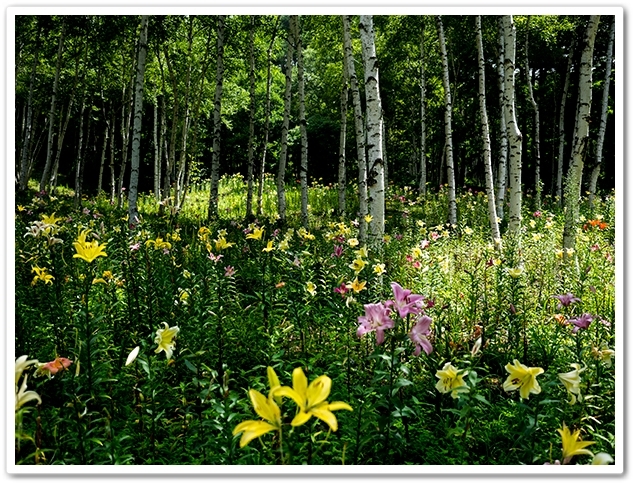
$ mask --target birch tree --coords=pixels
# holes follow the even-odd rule
[[[483,157],[485,172],[486,192],[488,200],[488,212],[492,239],[496,246],[500,247],[500,237],[499,228],[496,211],[491,162],[491,157],[490,136],[486,103],[485,74],[485,65],[482,42],[481,16],[477,15],[475,20],[476,40],[478,56],[479,74],[479,99],[483,145]]]
[[[255,130],[254,126],[255,112],[255,56],[254,52],[255,42],[255,16],[250,16],[249,49],[249,81],[250,85],[249,92],[250,98],[249,121],[248,156],[247,187],[246,214],[246,218],[250,218],[253,214],[252,204],[253,202],[253,185],[254,163],[254,134]]]
[[[54,121],[56,117],[56,104],[61,68],[62,57],[64,45],[66,26],[66,21],[62,19],[62,24],[58,42],[58,47],[55,74],[51,98],[51,105],[48,118],[48,136],[46,158],[44,170],[40,182],[40,191],[44,191],[47,186],[47,182],[51,172],[53,149],[53,131]]]
[[[286,220],[285,180],[286,164],[287,160],[288,136],[291,101],[292,73],[293,37],[291,27],[288,33],[286,56],[286,62],[285,75],[286,81],[284,99],[284,105],[283,122],[281,134],[281,146],[277,180],[278,210],[278,214],[280,221],[284,224]]]
[[[141,19],[141,30],[139,40],[139,44],[135,84],[134,107],[134,117],[132,139],[131,168],[128,198],[128,213],[129,225],[136,226],[139,221],[138,215],[137,202],[139,173],[140,157],[141,129],[142,119],[144,78],[146,60],[148,28],[149,15],[144,15]]]
[[[369,236],[372,244],[378,246],[381,242],[384,234],[385,216],[385,191],[382,118],[382,108],[379,87],[379,73],[375,47],[375,36],[372,16],[360,15],[359,27],[362,44],[362,53],[364,65],[367,115],[367,148],[370,168],[368,173],[369,213],[372,219],[369,225]]]
[[[297,59],[297,77],[299,108],[299,119],[301,142],[300,176],[301,192],[301,220],[302,224],[306,229],[308,226],[308,148],[307,125],[305,110],[305,88],[304,69],[302,41],[300,31],[300,21],[299,16],[291,16],[293,28],[294,40],[296,45]]]
[[[498,88],[500,113],[499,134],[499,160],[497,172],[497,183],[496,206],[497,215],[500,220],[503,220],[504,214],[504,202],[506,193],[508,176],[508,144],[504,97],[505,89],[504,58],[505,45],[504,40],[503,21],[501,16],[498,23],[499,37],[499,44],[497,70],[498,72]]]
[[[611,21],[609,37],[606,58],[605,74],[600,124],[599,128],[595,154],[595,164],[590,178],[588,202],[591,209],[594,207],[597,181],[600,173],[602,161],[602,153],[605,135],[608,113],[608,108],[609,92],[613,62],[613,48],[615,29],[614,21]]]
[[[517,123],[515,105],[515,77],[516,29],[512,15],[502,16],[504,39],[504,110],[510,154],[510,202],[508,231],[514,235],[520,231],[522,195],[521,179],[522,165],[522,136]]]
[[[347,111],[349,87],[349,78],[347,66],[345,45],[343,41],[343,69],[342,67],[343,80],[341,88],[340,107],[340,112],[341,116],[340,123],[339,152],[338,150],[338,214],[341,219],[346,215],[346,143],[347,121]]]
[[[224,60],[224,44],[225,16],[219,15],[217,21],[217,54],[216,77],[216,82],[214,102],[213,125],[213,149],[211,167],[211,172],[210,193],[208,207],[208,219],[209,221],[218,215],[218,198],[220,162],[221,115],[221,105],[223,86]]]
[[[558,128],[559,136],[559,142],[556,179],[556,198],[560,205],[563,205],[562,193],[563,187],[563,178],[565,139],[565,117],[566,105],[570,82],[574,53],[574,48],[576,43],[574,38],[571,43],[568,55],[568,62],[565,77],[564,86],[562,92],[560,107]]]
[[[425,196],[426,192],[427,177],[426,170],[427,163],[426,154],[426,122],[425,118],[426,112],[426,61],[425,57],[426,53],[425,45],[424,24],[425,18],[423,17],[422,33],[420,39],[420,171],[420,175],[418,188],[420,195]]]
[[[365,217],[368,213],[368,204],[367,199],[368,195],[367,182],[367,168],[364,129],[364,123],[361,104],[360,94],[354,60],[351,39],[351,16],[343,16],[343,39],[345,55],[345,60],[351,89],[354,112],[354,117],[358,166],[358,194],[359,208],[358,212],[359,230],[359,238],[363,243],[366,239],[367,233],[367,224]]]
[[[579,202],[581,191],[582,176],[584,163],[584,156],[589,137],[589,121],[592,97],[592,64],[595,39],[600,19],[600,15],[591,15],[587,24],[584,48],[581,56],[579,80],[579,92],[577,106],[577,115],[570,165],[568,171],[566,182],[564,204],[565,220],[563,238],[563,248],[568,249],[576,247],[576,232],[579,214]]]
[[[448,220],[450,224],[456,224],[457,220],[456,207],[455,185],[453,151],[452,132],[452,104],[449,75],[448,57],[446,47],[446,42],[442,20],[442,16],[436,16],[438,35],[442,60],[445,111],[444,116],[445,138],[445,146],[444,150],[448,183]]]
[[[541,160],[540,139],[540,119],[539,106],[534,97],[533,78],[529,64],[529,36],[531,16],[527,16],[525,47],[525,74],[528,91],[528,97],[533,109],[534,133],[534,164],[535,170],[534,179],[535,191],[534,195],[535,199],[534,204],[536,209],[540,209],[541,205],[541,196],[543,183],[540,176]]]

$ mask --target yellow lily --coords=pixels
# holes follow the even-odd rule
[[[438,370],[435,376],[440,379],[436,385],[437,390],[442,393],[446,393],[451,392],[452,398],[458,398],[460,393],[467,393],[469,390],[463,378],[468,374],[468,371],[463,371],[456,368],[449,362],[444,365],[443,370]]]
[[[214,240],[217,253],[218,252],[224,250],[234,245],[234,243],[228,242],[224,236],[219,236],[219,238]]]
[[[77,240],[73,244],[76,250],[76,254],[73,255],[73,258],[80,258],[90,263],[100,256],[108,256],[104,251],[106,244],[104,243],[100,245],[97,241],[87,242],[85,237],[91,229],[87,229],[79,233]]]
[[[527,399],[530,393],[537,394],[541,393],[541,389],[536,378],[540,374],[544,373],[543,369],[539,367],[532,367],[530,368],[521,364],[516,358],[512,364],[508,364],[504,367],[510,374],[504,383],[503,387],[505,391],[510,391],[519,389],[521,398],[523,399]]]
[[[580,429],[573,432],[570,432],[569,428],[563,422],[563,426],[561,429],[557,429],[562,438],[563,462],[566,465],[574,455],[586,455],[593,456],[592,452],[585,448],[596,443],[593,441],[585,441],[579,440]]]
[[[32,272],[37,274],[32,281],[32,285],[36,284],[38,280],[42,280],[46,284],[52,284],[52,280],[55,278],[50,274],[49,275],[45,267],[42,268],[35,266],[32,267]]]
[[[262,251],[270,253],[268,252],[270,252],[274,250],[273,241],[271,240],[269,240],[266,246]]]
[[[306,284],[306,288],[307,292],[313,296],[315,296],[317,292],[316,289],[316,285],[312,282],[307,282]]]
[[[265,229],[256,227],[248,234],[247,233],[246,239],[253,239],[258,240],[262,239],[263,234]]]
[[[582,397],[580,389],[580,373],[584,371],[586,367],[581,368],[581,365],[577,363],[570,364],[574,369],[573,371],[566,373],[562,373],[558,374],[558,378],[566,388],[570,396],[569,404],[572,405],[578,401],[582,401]]]
[[[249,389],[249,396],[255,411],[264,420],[251,420],[243,421],[234,428],[233,433],[234,436],[243,433],[239,444],[241,448],[247,445],[250,441],[271,431],[281,430],[281,416],[279,407],[271,397],[266,397],[254,389]],[[268,369],[268,378],[269,376],[269,367]]]
[[[179,331],[179,326],[170,327],[166,322],[163,322],[164,326],[164,329],[160,329],[156,331],[156,336],[154,341],[158,344],[158,348],[155,351],[155,353],[160,353],[161,351],[165,351],[168,361],[172,356],[175,346],[174,339]]]
[[[332,431],[337,431],[338,425],[337,419],[332,412],[338,410],[354,411],[347,403],[338,401],[330,403],[326,401],[330,393],[332,381],[328,376],[323,375],[313,380],[311,384],[307,385],[307,379],[302,369],[299,367],[292,372],[292,378],[293,388],[286,386],[277,388],[274,392],[274,396],[284,396],[292,399],[298,406],[298,412],[290,424],[295,427],[304,424],[313,416],[327,423]]]
[[[355,274],[359,274],[364,268],[366,266],[367,262],[359,257],[358,256],[349,266],[350,268],[354,270]]]

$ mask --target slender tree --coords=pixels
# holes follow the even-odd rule
[[[424,33],[425,29],[425,17],[422,17],[422,32],[420,36],[420,151],[420,175],[418,189],[421,196],[426,195],[427,174],[426,141],[426,121],[425,117],[426,113],[426,58],[425,37]]]
[[[448,220],[450,224],[456,224],[457,221],[455,185],[452,132],[452,102],[449,75],[449,69],[445,35],[441,16],[436,16],[438,34],[442,61],[445,108],[444,120],[445,134],[445,146],[444,150],[446,165],[448,184]]]
[[[143,15],[141,19],[141,26],[136,73],[134,103],[134,118],[132,140],[131,167],[130,180],[128,198],[128,207],[129,225],[136,226],[139,220],[138,214],[137,203],[139,173],[141,132],[143,101],[144,78],[146,61],[148,27],[149,15]]]
[[[246,214],[246,218],[250,218],[253,214],[252,204],[253,202],[253,185],[254,163],[254,138],[255,106],[256,102],[255,85],[255,17],[253,14],[250,18],[250,35],[249,58],[250,105],[249,118],[248,158],[247,187]]]
[[[283,225],[286,221],[285,177],[287,157],[289,124],[291,101],[292,75],[293,39],[292,29],[290,24],[287,41],[286,62],[285,75],[286,81],[284,99],[284,105],[283,122],[281,134],[281,144],[280,155],[277,179],[278,215],[280,220]]]
[[[379,72],[375,44],[375,35],[372,16],[362,15],[359,22],[359,27],[362,44],[362,53],[364,65],[367,115],[367,148],[370,168],[368,173],[369,207],[369,212],[372,219],[369,225],[369,235],[372,245],[379,245],[383,239],[385,224],[385,191],[382,120],[382,108],[379,87]]]
[[[500,221],[504,219],[504,202],[506,193],[508,176],[508,146],[507,129],[505,111],[505,80],[504,65],[505,39],[502,19],[500,18],[498,24],[499,35],[498,64],[497,62],[499,103],[500,111],[499,134],[499,160],[497,172],[497,184],[496,205],[497,215]]]
[[[342,65],[343,81],[341,89],[340,104],[340,115],[341,113],[338,159],[338,214],[341,219],[346,215],[346,143],[347,121],[347,111],[349,87],[349,78],[346,59],[345,43],[343,41],[343,61]]]
[[[614,21],[611,21],[609,37],[606,58],[605,74],[601,115],[595,154],[595,164],[590,178],[588,202],[591,209],[594,207],[594,203],[596,192],[597,181],[601,170],[603,145],[605,136],[608,113],[609,90],[611,81],[611,74],[613,63],[613,48],[615,29]]]
[[[541,205],[541,196],[543,183],[540,176],[541,160],[540,139],[540,119],[539,106],[535,99],[533,85],[533,77],[529,63],[529,36],[531,16],[528,16],[526,26],[525,53],[525,75],[528,91],[528,97],[533,109],[534,121],[534,135],[533,139],[534,145],[534,162],[535,174],[534,181],[535,189],[534,198],[535,196],[534,204],[536,209],[540,209]]]
[[[296,45],[297,59],[297,77],[299,108],[299,119],[301,142],[300,176],[301,190],[301,221],[303,226],[307,228],[309,223],[308,218],[308,148],[307,125],[305,105],[305,82],[302,40],[300,30],[300,20],[299,16],[292,16],[293,22],[293,27],[294,41]]]
[[[565,141],[565,121],[566,105],[570,83],[571,74],[574,56],[574,50],[576,43],[576,38],[573,38],[570,47],[568,55],[568,62],[565,75],[564,86],[562,92],[560,107],[558,128],[559,134],[559,142],[556,179],[556,198],[560,205],[563,206],[563,200],[562,196],[563,184],[564,159]]]
[[[584,48],[581,56],[579,80],[579,92],[577,106],[577,114],[571,159],[566,181],[564,206],[565,220],[563,238],[563,249],[574,249],[576,245],[576,232],[579,214],[579,201],[581,193],[581,187],[584,162],[584,156],[589,137],[589,121],[592,97],[592,64],[595,39],[600,19],[600,15],[591,15],[587,24]]]
[[[217,21],[217,56],[216,81],[213,121],[214,125],[213,132],[213,148],[211,168],[211,173],[210,194],[208,206],[208,220],[211,220],[218,215],[218,193],[219,185],[221,124],[221,103],[223,87],[224,57],[224,44],[225,16],[219,15]]]
[[[365,242],[367,233],[367,224],[365,217],[368,213],[368,207],[367,168],[364,129],[364,123],[358,80],[355,68],[351,38],[351,16],[343,16],[343,39],[345,55],[345,59],[352,95],[352,100],[354,111],[354,117],[356,140],[356,145],[358,164],[358,194],[359,208],[358,212],[359,230],[359,240]]]
[[[500,247],[500,238],[499,227],[497,219],[495,199],[491,163],[491,157],[490,136],[487,111],[486,102],[486,92],[485,65],[482,42],[482,37],[481,16],[477,15],[475,20],[476,40],[478,56],[479,74],[479,99],[481,118],[481,124],[483,144],[483,157],[485,172],[486,192],[488,200],[488,212],[492,239],[496,246]]]
[[[506,123],[510,154],[510,202],[508,231],[512,234],[516,234],[520,231],[522,195],[521,179],[522,161],[522,135],[517,124],[515,104],[515,75],[516,29],[512,15],[501,16],[504,35],[504,68],[505,72],[504,85],[504,112]]]

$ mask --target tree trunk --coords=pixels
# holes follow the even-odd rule
[[[210,194],[208,206],[208,222],[218,215],[218,188],[219,182],[220,160],[221,124],[221,106],[223,85],[224,61],[223,55],[224,49],[224,40],[225,16],[219,14],[217,22],[217,53],[216,82],[213,121],[214,126],[213,131],[213,150],[211,168],[211,175]]]
[[[116,119],[115,114],[115,109],[111,110],[110,139],[110,156],[109,160],[110,178],[110,201],[111,205],[114,204],[116,193],[115,166],[114,158],[115,148]]]
[[[249,64],[250,100],[249,125],[248,152],[247,183],[246,219],[252,218],[253,214],[252,204],[253,202],[253,185],[254,163],[254,134],[255,130],[254,126],[255,114],[255,59],[254,51],[255,37],[255,15],[250,16],[250,41]]]
[[[270,43],[267,52],[267,69],[266,92],[265,125],[263,152],[259,169],[259,179],[257,201],[257,212],[259,216],[262,215],[262,211],[263,191],[265,171],[265,165],[268,145],[270,122],[271,100],[271,86],[272,82],[271,69],[271,61],[273,45],[277,36],[278,23],[279,18],[277,18]]]
[[[369,212],[372,218],[369,227],[369,235],[371,244],[377,246],[381,245],[385,227],[385,187],[384,172],[382,108],[379,87],[379,78],[378,63],[375,46],[375,36],[372,16],[364,15],[360,17],[359,27],[362,44],[362,55],[364,64],[367,117],[367,124],[368,156],[370,164],[368,188],[369,192]]]
[[[436,16],[438,33],[442,60],[443,72],[443,81],[445,97],[445,114],[444,118],[445,122],[445,147],[444,151],[446,158],[446,164],[448,184],[448,220],[451,225],[456,224],[457,220],[456,207],[455,187],[454,166],[453,152],[452,131],[452,104],[449,77],[448,57],[446,48],[446,44],[442,20],[442,16]]]
[[[127,89],[124,86],[122,101],[122,121],[121,125],[122,147],[121,160],[118,178],[117,196],[118,202],[117,206],[120,208],[123,202],[123,182],[128,159],[128,150],[130,139],[130,131],[133,108],[134,96],[133,89],[135,80],[135,76],[130,76],[130,82]]]
[[[168,54],[166,47],[164,45],[164,55],[168,69],[173,90],[173,104],[171,125],[170,132],[170,142],[166,141],[167,147],[165,147],[166,151],[166,167],[164,179],[163,199],[168,202],[171,195],[172,174],[175,165],[176,151],[176,139],[178,120],[178,111],[179,103],[177,102],[178,92],[177,83]],[[162,85],[164,81],[164,73],[159,52],[157,52],[157,56],[162,78]],[[160,205],[160,213],[162,215],[165,205]]]
[[[510,189],[511,187],[508,231],[514,235],[520,231],[522,196],[521,178],[522,162],[522,135],[517,125],[515,107],[515,67],[516,33],[513,17],[510,15],[500,17],[503,23],[505,52],[504,59],[505,76],[504,81],[505,88],[504,95],[505,116],[510,153]]]
[[[130,180],[128,196],[128,204],[129,226],[136,226],[139,221],[137,206],[140,154],[141,129],[143,106],[143,99],[144,77],[146,61],[148,27],[149,15],[143,15],[141,19],[141,29],[139,41],[139,47],[136,74],[134,104],[134,117],[132,141],[131,168]]]
[[[491,163],[491,155],[490,136],[486,103],[485,72],[485,64],[482,43],[482,38],[481,17],[476,15],[476,39],[478,55],[479,75],[479,98],[481,117],[481,123],[483,143],[483,156],[485,172],[486,193],[488,200],[488,211],[491,230],[491,236],[496,247],[500,248],[500,238],[499,227],[497,219],[493,181]]]
[[[158,129],[159,125],[158,120],[158,97],[155,97],[153,104],[153,145],[154,153],[153,188],[156,202],[160,202],[160,173],[161,169],[160,158],[160,147],[158,143]]]
[[[348,91],[349,79],[346,58],[346,53],[343,41],[343,82],[341,90],[340,107],[340,112],[341,116],[340,123],[339,154],[338,175],[338,215],[340,219],[344,218],[346,211],[346,141],[347,119]]]
[[[31,71],[26,111],[26,123],[20,160],[20,167],[18,183],[18,191],[21,192],[25,191],[28,185],[28,170],[29,150],[31,146],[33,115],[33,94],[39,56],[40,46],[40,28],[38,23],[38,28],[35,46],[34,58]]]
[[[426,122],[425,118],[426,114],[426,68],[425,47],[424,43],[425,39],[424,33],[422,32],[420,42],[420,164],[419,173],[420,175],[418,189],[421,196],[426,196],[427,175],[426,140]],[[423,25],[422,31],[425,31]]]
[[[528,90],[528,96],[533,109],[534,119],[534,155],[535,173],[534,182],[535,188],[534,199],[534,205],[537,210],[541,208],[541,197],[543,184],[540,175],[541,160],[540,139],[540,115],[538,105],[534,98],[533,81],[529,64],[529,38],[530,22],[531,16],[527,16],[525,51],[525,74]]]
[[[103,176],[106,157],[106,153],[109,139],[109,127],[107,123],[104,132],[104,138],[103,143],[100,160],[100,166],[98,178],[97,188],[97,192],[99,195],[102,191],[103,183]]]
[[[182,126],[181,143],[181,148],[176,179],[175,198],[175,207],[181,208],[181,199],[183,195],[183,191],[184,175],[186,166],[188,133],[190,124],[190,96],[191,82],[192,60],[193,28],[193,17],[189,17],[188,45],[187,62],[185,85],[185,92],[183,96],[184,104],[184,118]]]
[[[58,45],[55,77],[53,87],[51,101],[51,106],[49,112],[49,120],[47,149],[45,167],[40,182],[40,192],[45,191],[51,170],[53,150],[53,131],[56,108],[56,100],[59,82],[63,49],[65,36],[66,23],[63,19]]]
[[[297,76],[299,107],[299,120],[301,140],[300,178],[301,190],[301,223],[307,229],[309,224],[308,207],[308,151],[307,124],[305,110],[305,88],[302,40],[300,32],[300,20],[299,16],[292,16],[294,32],[294,40],[296,45],[297,55]]]
[[[563,206],[563,201],[562,197],[563,185],[564,156],[565,142],[565,131],[564,124],[566,105],[570,82],[574,54],[574,50],[576,43],[576,35],[572,40],[569,51],[568,58],[568,63],[566,71],[565,78],[560,107],[559,122],[558,131],[559,129],[559,144],[556,179],[556,198],[560,206]]]
[[[594,15],[588,20],[585,45],[581,57],[579,81],[579,93],[577,107],[577,118],[573,142],[573,146],[570,165],[567,176],[565,191],[565,219],[563,239],[563,249],[576,248],[576,232],[579,214],[579,203],[584,162],[584,156],[589,137],[589,121],[592,97],[592,65],[595,39],[599,23],[600,16]]]
[[[603,97],[601,112],[601,117],[596,147],[595,160],[595,165],[591,175],[589,186],[589,203],[590,209],[594,208],[597,181],[600,173],[602,160],[602,153],[606,128],[608,113],[608,107],[609,91],[611,79],[611,74],[613,62],[613,47],[615,31],[615,26],[613,20],[611,22],[606,59],[606,64]]]
[[[79,208],[81,201],[81,174],[83,170],[83,159],[82,155],[83,139],[83,131],[84,117],[86,109],[86,105],[85,100],[83,100],[80,115],[79,138],[78,145],[77,158],[75,166],[74,195],[74,208]]]
[[[499,131],[499,161],[497,173],[497,186],[496,207],[497,215],[500,221],[504,219],[504,204],[506,193],[508,177],[508,143],[505,112],[505,103],[504,99],[505,87],[504,61],[505,43],[505,37],[503,27],[503,23],[501,19],[498,23],[499,29],[498,76],[500,116]]]
[[[292,70],[293,38],[290,24],[290,31],[288,34],[286,58],[286,68],[285,73],[286,83],[284,99],[284,104],[283,121],[281,139],[281,146],[277,180],[278,213],[281,223],[286,223],[285,177],[288,143],[288,135],[291,100]]]
[[[364,122],[357,75],[355,68],[351,38],[351,16],[343,16],[343,39],[345,55],[345,61],[347,65],[347,71],[351,88],[354,111],[354,117],[358,166],[358,191],[359,209],[358,213],[359,229],[359,238],[363,243],[366,239],[367,233],[367,224],[365,217],[368,213],[368,202],[366,148],[364,129]]]

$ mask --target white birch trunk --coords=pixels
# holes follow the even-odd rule
[[[97,191],[98,194],[102,192],[103,182],[103,176],[106,157],[106,153],[109,139],[109,126],[107,125],[104,131],[104,138],[103,143],[100,160],[100,166],[98,178]]]
[[[297,76],[299,107],[299,120],[301,139],[300,181],[301,187],[301,223],[307,229],[309,224],[308,209],[308,150],[307,127],[305,108],[305,92],[304,67],[302,47],[302,41],[300,33],[300,20],[298,16],[292,16],[294,32],[294,39],[296,44],[297,56]]]
[[[79,208],[81,201],[81,173],[83,169],[82,151],[83,143],[83,134],[84,116],[86,109],[86,103],[83,99],[80,115],[79,137],[78,144],[77,157],[75,167],[74,194],[74,208]]]
[[[352,95],[352,99],[354,110],[354,117],[356,140],[356,145],[358,164],[358,192],[359,208],[358,212],[359,230],[359,238],[363,243],[366,239],[367,233],[367,224],[364,218],[368,213],[368,206],[367,169],[364,126],[364,121],[362,113],[360,94],[354,60],[351,39],[351,16],[343,16],[343,39],[345,55],[345,59]]]
[[[506,193],[508,177],[508,142],[505,118],[504,85],[504,52],[505,48],[504,41],[503,21],[500,17],[498,24],[499,28],[499,47],[498,66],[499,103],[500,109],[499,138],[499,160],[497,174],[497,186],[496,207],[497,215],[500,221],[504,218],[504,204]]]
[[[153,188],[156,202],[160,202],[160,170],[161,166],[160,161],[160,148],[158,140],[158,131],[159,127],[158,116],[158,99],[156,96],[153,105],[153,139],[154,159],[153,182]]]
[[[425,41],[425,37],[422,33],[420,41],[420,166],[419,171],[420,175],[418,188],[420,195],[425,196],[426,194],[427,175],[426,142],[426,123],[425,119],[426,111],[426,73],[425,50],[424,39]]]
[[[615,31],[615,26],[613,21],[611,22],[606,59],[606,64],[601,116],[595,155],[595,165],[592,172],[589,184],[589,198],[588,202],[591,209],[594,207],[597,181],[600,173],[602,160],[602,153],[606,129],[608,113],[608,107],[609,91],[611,78],[611,74],[613,62],[613,47]]]
[[[63,22],[58,43],[57,59],[56,64],[56,69],[51,99],[51,105],[48,118],[48,137],[46,159],[44,170],[40,182],[40,191],[45,191],[51,170],[53,150],[53,131],[56,108],[56,101],[61,68],[62,55],[65,37],[66,24],[64,20]]]
[[[512,15],[502,16],[504,35],[504,68],[505,72],[504,85],[504,109],[510,153],[510,202],[508,231],[514,235],[520,231],[522,198],[521,174],[522,170],[522,136],[516,120],[515,99],[515,72],[516,30]]]
[[[221,127],[221,106],[223,86],[224,60],[223,56],[224,50],[224,42],[225,16],[219,14],[217,22],[217,53],[216,82],[213,121],[214,125],[213,132],[213,148],[211,168],[211,173],[210,194],[208,206],[208,222],[218,215],[218,190],[220,174],[220,149]]]
[[[246,217],[247,218],[252,217],[253,213],[252,205],[253,201],[253,185],[254,163],[254,139],[255,99],[255,66],[254,47],[255,16],[250,16],[250,35],[249,40],[250,44],[249,59],[250,104],[249,121],[248,156],[247,179]]]
[[[448,188],[448,222],[455,225],[457,221],[456,205],[454,167],[452,133],[452,105],[449,76],[448,58],[446,47],[446,43],[441,16],[436,16],[438,34],[442,59],[443,73],[443,81],[445,97],[445,112],[444,116],[445,138],[445,147],[444,151],[446,159],[446,164]]]
[[[539,106],[535,99],[534,94],[532,75],[529,64],[529,38],[530,22],[531,16],[527,16],[527,20],[525,50],[525,74],[529,95],[529,99],[533,109],[534,121],[534,164],[535,172],[534,183],[535,187],[534,200],[535,209],[540,209],[541,205],[542,183],[540,176],[541,159],[540,140],[540,119]]]
[[[23,144],[20,159],[20,168],[18,182],[18,191],[25,191],[28,185],[28,169],[29,151],[31,144],[32,131],[33,95],[39,55],[40,45],[40,28],[38,25],[38,32],[36,41],[35,50],[30,78],[29,91],[27,102],[26,126],[25,127]]]
[[[366,104],[367,110],[367,146],[370,168],[368,176],[369,208],[369,213],[372,217],[369,227],[369,237],[371,244],[377,246],[381,244],[384,233],[385,219],[385,193],[382,110],[379,88],[379,73],[375,47],[375,37],[373,25],[373,17],[364,15],[360,17],[359,27],[362,44],[362,53],[364,64]]]
[[[286,220],[285,180],[286,165],[287,159],[288,137],[289,123],[291,100],[292,71],[293,37],[291,30],[288,34],[286,58],[286,67],[285,74],[286,82],[284,98],[284,106],[283,121],[281,139],[281,146],[277,180],[278,214],[280,221],[284,224]]]
[[[340,110],[341,115],[340,126],[339,151],[338,180],[338,216],[342,219],[346,213],[346,141],[347,119],[348,92],[349,78],[346,59],[346,53],[343,41],[343,84],[341,89]]]
[[[566,181],[564,205],[565,218],[563,244],[563,249],[575,248],[576,242],[576,230],[578,225],[579,209],[579,203],[584,162],[584,155],[589,136],[589,121],[592,97],[592,64],[595,39],[599,23],[600,16],[592,15],[588,21],[585,44],[581,57],[579,81],[579,93],[577,107],[577,119],[575,131],[573,138],[573,146],[570,165]]]
[[[481,17],[476,15],[476,39],[478,55],[479,75],[479,98],[481,117],[481,123],[483,143],[483,157],[485,172],[486,191],[488,202],[488,211],[491,230],[491,236],[496,247],[500,248],[500,236],[499,227],[497,219],[495,199],[491,163],[491,155],[490,136],[486,103],[485,72],[485,64],[482,43],[482,38]]]
[[[132,140],[131,167],[130,179],[128,197],[128,204],[129,226],[136,226],[139,222],[137,206],[140,154],[141,131],[143,104],[143,97],[144,79],[146,60],[148,28],[149,15],[143,15],[141,19],[141,29],[139,41],[139,45],[136,74],[134,102],[134,116]]]
[[[568,63],[566,71],[565,78],[560,107],[559,122],[558,131],[559,129],[559,143],[556,180],[556,198],[560,206],[563,206],[563,178],[564,160],[565,138],[565,130],[564,125],[567,97],[570,83],[574,52],[575,43],[575,37],[571,44],[568,56]]]

